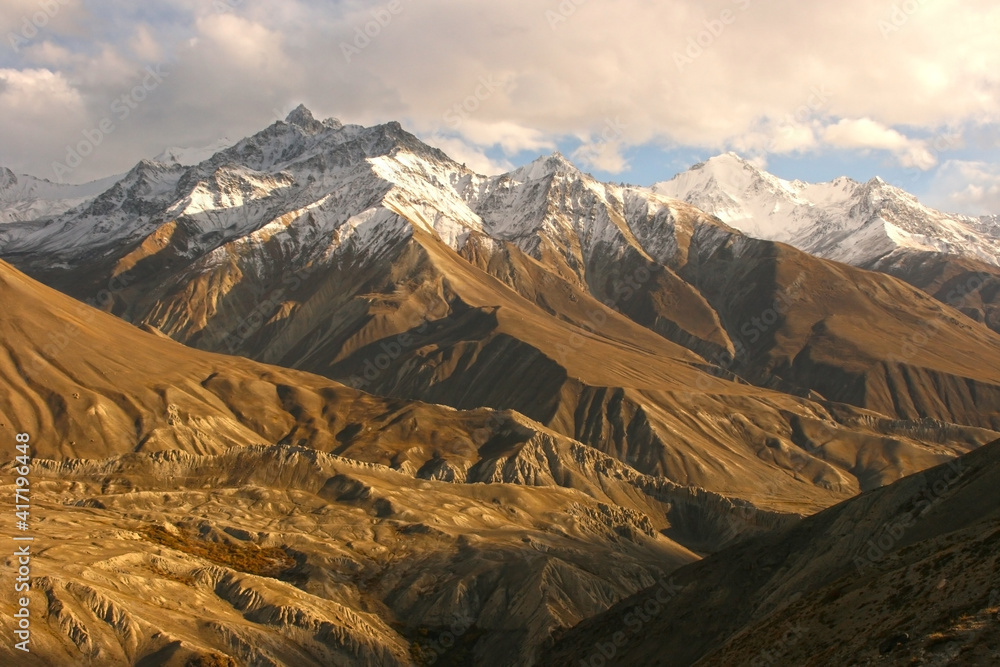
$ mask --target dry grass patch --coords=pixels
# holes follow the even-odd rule
[[[239,571],[260,576],[276,578],[285,573],[296,565],[296,561],[280,548],[263,548],[251,542],[245,545],[223,542],[208,542],[184,533],[173,533],[159,525],[142,526],[138,531],[148,539],[163,546],[211,561]]]

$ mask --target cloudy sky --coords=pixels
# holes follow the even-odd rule
[[[947,211],[1000,214],[1000,5],[994,0],[844,0],[824,3],[787,0],[401,0],[336,2],[327,0],[177,0],[136,3],[119,0],[0,0],[0,163],[16,171],[75,183],[119,172],[172,146],[193,147],[252,134],[303,102],[317,115],[366,125],[396,119],[420,137],[483,172],[500,172],[557,149],[600,178],[649,185],[722,151],[733,150],[785,177],[824,181],[843,174],[863,181],[877,174]],[[87,156],[70,156],[81,141]]]

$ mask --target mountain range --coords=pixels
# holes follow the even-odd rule
[[[105,182],[66,187],[4,171],[0,200],[0,288],[3,300],[0,419],[37,440],[46,539],[63,545],[39,562],[44,576],[34,589],[48,614],[39,642],[57,659],[153,664],[414,664],[578,664],[584,639],[614,625],[617,610],[676,572],[727,572],[775,545],[807,545],[798,566],[812,573],[832,542],[824,522],[869,505],[891,518],[896,498],[926,471],[959,459],[993,476],[1000,423],[997,220],[943,215],[879,180],[814,185],[779,180],[730,153],[650,188],[600,182],[557,153],[497,177],[477,174],[393,123],[366,127],[321,120],[301,107],[253,136],[196,151],[171,150]],[[792,589],[804,595],[827,585],[831,574],[743,584],[712,578],[742,601],[722,618],[704,592],[681,593],[691,620],[718,616],[715,626],[663,664],[688,664],[733,645],[732,637],[791,612],[758,597]],[[936,523],[921,543],[933,556],[952,533]],[[984,528],[994,503],[961,525]],[[976,549],[981,532],[958,535]],[[629,651],[659,650],[647,640]],[[883,572],[880,588],[898,583]]]
[[[1000,218],[995,216],[972,217],[945,213],[924,206],[912,195],[877,178],[862,184],[845,177],[826,183],[815,184],[781,179],[764,171],[733,153],[724,154],[699,164],[670,180],[651,186],[655,192],[685,200],[751,236],[787,243],[817,256],[894,275],[948,303],[958,304],[964,313],[996,330],[1000,327]]]

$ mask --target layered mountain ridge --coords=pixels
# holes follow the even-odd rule
[[[499,178],[476,175],[392,124],[368,128],[316,120],[302,107],[282,121],[190,168],[144,161],[88,206],[20,234],[9,225],[3,254],[37,277],[82,299],[109,292],[112,312],[203,349],[239,354],[353,383],[375,393],[465,407],[511,408],[653,473],[666,473],[676,481],[725,488],[733,476],[698,453],[701,442],[751,439],[757,449],[773,434],[795,449],[794,439],[819,449],[824,443],[795,433],[784,413],[790,398],[715,380],[740,377],[770,389],[873,409],[891,418],[932,419],[988,429],[1000,428],[992,362],[971,363],[958,352],[940,359],[938,349],[997,348],[990,332],[962,322],[961,316],[891,281],[858,290],[859,283],[881,280],[741,235],[692,206],[644,190],[599,183],[556,154]],[[690,419],[704,399],[721,408],[733,401],[762,401],[753,428],[734,423],[719,433]],[[943,322],[933,358],[922,349],[901,362],[900,335],[927,320]],[[870,320],[882,321],[865,356],[832,376],[825,368]],[[796,291],[796,321],[786,321],[771,306]],[[813,298],[814,287],[844,292],[840,308]],[[815,471],[822,486],[847,489],[837,473]],[[809,406],[805,418],[822,421],[830,408]],[[531,391],[507,367],[538,379]]]
[[[194,660],[229,654],[259,664],[414,664],[416,640],[463,623],[470,632],[462,646],[490,665],[531,664],[548,635],[596,613],[682,564],[747,535],[798,520],[795,514],[763,510],[744,500],[648,476],[513,412],[470,411],[373,396],[317,376],[186,348],[151,330],[145,332],[49,289],[0,262],[0,286],[7,316],[0,322],[0,424],[32,435],[32,520],[36,538],[51,547],[32,561],[31,606],[39,614],[30,664]],[[11,619],[16,600],[10,587],[0,600]],[[601,570],[600,561],[614,558],[621,566],[614,573]],[[9,514],[1,529],[14,531]]]
[[[18,175],[5,167],[0,167],[0,224],[34,220],[59,215],[89,201],[119,180],[121,176],[115,175],[84,184],[76,185],[57,183],[24,174]]]
[[[845,265],[777,241],[750,237],[714,211],[652,189],[599,182],[557,153],[498,177],[476,174],[392,123],[369,128],[316,118],[301,106],[284,119],[193,164],[180,152],[140,163],[102,192],[73,206],[0,226],[0,287],[8,312],[2,326],[0,417],[39,440],[46,510],[78,502],[65,526],[74,567],[62,573],[54,556],[36,592],[50,611],[44,635],[54,655],[132,662],[232,655],[262,664],[426,664],[420,638],[464,628],[448,659],[494,665],[534,665],[551,639],[683,566],[757,535],[781,534],[817,511],[974,451],[1000,436],[1000,334],[991,329],[992,291],[979,260],[924,249],[890,250],[871,261],[909,267],[902,281],[882,267]],[[168,600],[187,590],[219,622],[207,628],[178,622],[157,632],[154,619],[164,603],[137,600],[100,573],[120,567]],[[892,195],[881,182],[840,185],[868,202]],[[103,628],[101,609],[128,609],[129,626]],[[110,524],[126,526],[89,552],[86,537]],[[855,225],[854,205],[829,228]],[[601,565],[625,554],[617,575]]]
[[[543,660],[549,664],[576,664],[601,655],[607,665],[830,664],[994,664],[1000,657],[1000,591],[996,578],[1000,518],[998,514],[997,477],[1000,473],[1000,440],[960,459],[862,495],[802,521],[749,540],[673,573],[668,604],[649,605],[651,600],[664,601],[662,586],[653,586],[562,636]],[[654,610],[636,631],[635,613],[644,608]]]
[[[701,163],[665,182],[653,185],[653,191],[685,200],[754,237],[787,243],[817,256],[896,276],[953,306],[996,331],[1000,329],[1000,226],[995,215],[977,217],[949,214],[924,206],[912,195],[877,178],[861,184],[843,176],[825,184],[783,180],[730,152]]]
[[[699,164],[667,181],[653,185],[653,191],[688,201],[752,236],[784,242],[819,256],[862,267],[899,248],[963,256],[995,266],[1000,265],[1000,230],[993,216],[974,217],[943,213],[920,204],[914,196],[876,177],[863,184],[843,176],[827,183],[810,183],[782,179],[766,172],[734,153],[726,153]]]

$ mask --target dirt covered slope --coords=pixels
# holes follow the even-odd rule
[[[1000,440],[956,460],[852,499],[793,525],[750,540],[673,573],[669,598],[656,586],[585,622],[560,638],[545,659],[551,664],[593,664],[596,658],[609,665],[853,664],[884,665],[991,665],[1000,659],[1000,588],[997,583],[1000,525],[1000,444]],[[635,609],[652,608],[640,622]]]

